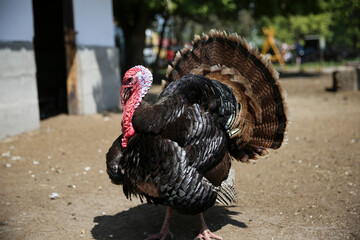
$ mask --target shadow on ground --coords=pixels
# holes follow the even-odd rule
[[[166,208],[163,206],[158,206],[143,204],[124,211],[120,212],[113,216],[107,215],[98,216],[94,218],[95,225],[91,231],[93,238],[98,240],[111,239],[130,239],[128,240],[144,239],[147,235],[159,232],[165,215]],[[210,230],[214,232],[229,224],[243,228],[247,228],[246,224],[238,221],[231,218],[231,215],[237,215],[242,213],[232,211],[230,207],[214,206],[214,207],[206,211],[204,215]],[[184,215],[174,212],[171,221],[171,230],[175,235],[174,239],[193,239],[198,233],[200,225],[198,216]]]

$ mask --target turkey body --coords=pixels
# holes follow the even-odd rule
[[[163,91],[157,104],[150,106],[143,102],[135,111],[132,121],[137,134],[133,136],[125,150],[121,148],[120,138],[115,142],[109,152],[109,157],[118,155],[112,153],[115,149],[122,152],[122,157],[107,161],[111,165],[120,165],[123,170],[112,176],[113,182],[119,184],[124,184],[124,192],[127,197],[131,194],[139,194],[145,197],[148,202],[161,203],[172,207],[184,213],[194,214],[202,212],[214,204],[217,194],[215,188],[220,186],[221,182],[227,178],[231,163],[229,152],[230,140],[228,135],[224,129],[229,118],[236,114],[238,104],[231,89],[217,81],[208,79],[202,76],[188,75],[181,80],[172,83]]]
[[[211,239],[222,239],[209,231],[201,214],[216,202],[230,204],[236,200],[236,192],[232,183],[228,178],[233,159],[244,163],[267,154],[267,149],[278,149],[282,144],[285,136],[287,121],[285,102],[277,73],[273,68],[271,62],[261,55],[236,34],[228,34],[211,30],[210,35],[196,36],[192,49],[185,48],[177,54],[172,65],[168,68],[164,89],[156,103],[152,106],[142,100],[151,85],[152,77],[150,71],[142,66],[136,66],[127,71],[124,77],[121,95],[123,109],[122,134],[114,142],[107,154],[107,172],[113,183],[121,185],[127,198],[138,196],[150,203],[167,205],[168,209],[163,226],[159,234],[152,236],[148,239],[160,238],[165,239],[168,234],[172,235],[169,229],[169,221],[172,209],[187,214],[200,214],[201,228],[198,238]]]

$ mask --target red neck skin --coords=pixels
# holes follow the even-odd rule
[[[130,138],[135,134],[135,131],[132,124],[132,118],[135,111],[135,106],[136,104],[139,100],[139,91],[135,91],[130,97],[127,102],[123,103],[123,107],[122,126],[122,131],[123,135],[122,142],[122,148],[126,148]]]

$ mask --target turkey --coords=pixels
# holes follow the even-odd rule
[[[167,205],[167,210],[163,225],[159,233],[148,237],[147,239],[164,239],[168,236],[173,237],[169,227],[169,221],[173,209],[184,214],[199,214],[201,226],[199,234],[196,239],[222,239],[210,231],[207,227],[202,213],[216,203],[231,204],[236,200],[236,192],[229,174],[233,161],[248,162],[268,153],[267,149],[278,149],[282,144],[285,137],[287,122],[286,108],[282,89],[278,80],[278,74],[273,68],[271,63],[249,44],[235,33],[232,34],[211,30],[209,35],[195,36],[192,49],[186,48],[177,53],[173,63],[168,67],[164,89],[155,104],[150,105],[143,100],[152,83],[152,73],[143,66],[136,66],[127,71],[124,76],[121,92],[121,99],[123,110],[122,123],[122,133],[113,143],[107,154],[107,173],[113,183],[123,185],[123,191],[126,197],[136,196],[150,203]]]

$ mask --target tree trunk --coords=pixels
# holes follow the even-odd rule
[[[130,68],[134,66],[144,64],[144,59],[143,50],[145,46],[145,33],[146,29],[151,22],[148,18],[147,14],[141,14],[137,16],[137,20],[134,24],[130,25],[121,25],[124,32],[125,44],[125,58],[124,69],[122,69],[122,76]]]
[[[183,35],[185,28],[187,24],[187,19],[184,17],[178,17],[175,19],[174,26],[175,38],[177,41],[177,46],[179,46],[183,47],[185,42],[184,39]]]
[[[163,15],[164,19],[164,24],[163,22],[162,29],[160,35],[160,37],[157,56],[154,65],[153,71],[154,79],[157,79],[157,75],[159,66],[160,55],[162,48],[163,44],[163,40],[166,26],[169,18],[169,13],[168,15],[167,13]]]

